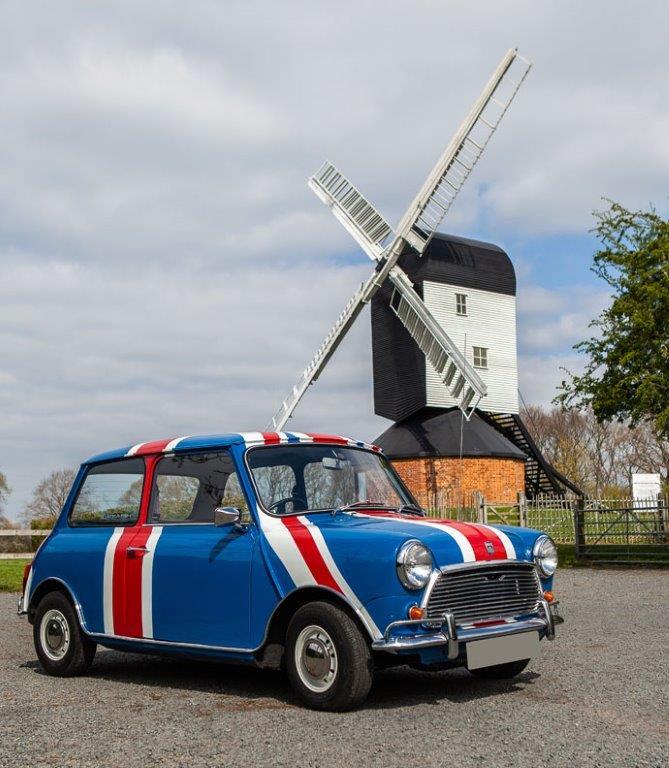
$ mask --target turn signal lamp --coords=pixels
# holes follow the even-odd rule
[[[424,616],[424,610],[419,606],[415,604],[409,607],[408,614],[409,619],[414,620],[421,620]]]
[[[25,593],[25,591],[32,563],[33,562],[29,562],[29,563],[25,565],[23,573],[22,584],[22,592]]]
[[[543,596],[544,599],[549,603],[550,603],[554,601],[554,596],[552,592],[550,591],[544,591]]]

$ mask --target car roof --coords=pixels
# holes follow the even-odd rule
[[[235,445],[244,445],[248,447],[263,445],[272,445],[308,443],[317,443],[352,446],[382,452],[378,446],[336,435],[313,433],[285,432],[243,432],[179,437],[145,442],[127,446],[95,455],[86,460],[83,464],[91,464],[128,457],[165,453],[182,453],[188,451],[229,447]]]

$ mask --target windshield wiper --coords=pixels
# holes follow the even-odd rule
[[[396,511],[399,513],[405,513],[414,514],[422,517],[426,516],[425,511],[416,505],[411,503],[405,504],[398,507]]]
[[[356,509],[363,509],[367,508],[372,509],[379,509],[396,511],[396,507],[381,502],[367,501],[357,501],[340,507],[334,508],[332,511],[333,516],[338,513]]]

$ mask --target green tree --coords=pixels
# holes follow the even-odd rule
[[[599,421],[617,420],[633,426],[643,422],[652,423],[660,438],[669,439],[669,220],[662,218],[655,210],[631,212],[613,201],[608,201],[608,210],[594,213],[597,223],[594,229],[601,243],[601,249],[594,254],[592,271],[612,288],[612,303],[590,325],[594,330],[593,336],[576,345],[575,349],[588,357],[582,375],[569,374],[569,379],[562,382],[556,402],[566,407],[590,406]]]

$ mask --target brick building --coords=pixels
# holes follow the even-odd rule
[[[490,501],[515,503],[519,492],[525,491],[525,453],[475,413],[467,422],[459,409],[424,408],[407,418],[393,425],[375,440],[393,464],[417,500],[424,508],[455,507],[468,504],[475,492],[480,492]]]

